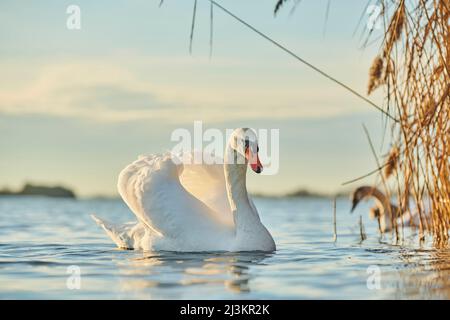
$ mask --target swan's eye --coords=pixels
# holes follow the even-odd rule
[[[244,143],[245,145],[245,149],[246,151],[249,147],[249,140],[246,139]]]

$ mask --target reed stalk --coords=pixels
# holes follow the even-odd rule
[[[333,241],[336,242],[337,240],[337,225],[336,208],[336,201],[337,203],[336,197],[334,197],[333,202]]]

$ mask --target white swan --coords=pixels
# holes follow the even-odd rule
[[[351,212],[353,212],[359,202],[365,198],[372,197],[375,201],[375,207],[372,207],[369,212],[369,217],[372,219],[378,219],[379,223],[380,231],[384,233],[392,230],[395,224],[399,227],[405,226],[407,227],[418,228],[421,222],[421,217],[417,211],[410,212],[410,211],[402,209],[391,203],[390,199],[376,187],[366,186],[361,186],[354,190],[351,196],[352,205]],[[431,225],[431,218],[429,213],[425,212],[422,216],[422,222],[424,229],[428,229]]]
[[[246,173],[248,163],[257,174],[263,170],[258,157],[259,150],[256,135],[251,129],[236,129],[231,136],[226,148],[223,164],[181,164],[173,154],[143,156],[128,166],[119,174],[118,189],[122,198],[137,217],[137,222],[119,226],[114,225],[92,215],[92,217],[107,233],[120,248],[149,250],[154,251],[162,250],[171,251],[274,251],[276,247],[273,238],[261,222],[257,211],[246,190]]]

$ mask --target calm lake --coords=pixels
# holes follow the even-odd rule
[[[126,250],[118,250],[102,229],[91,220],[89,214],[94,213],[111,221],[124,222],[134,220],[134,216],[119,199],[86,200],[54,199],[42,197],[5,197],[0,197],[0,299],[7,299],[384,299],[427,298],[450,299],[450,250],[433,250],[428,243],[420,246],[415,235],[410,232],[405,233],[405,241],[396,245],[389,236],[379,237],[376,222],[369,220],[367,215],[369,204],[363,203],[354,214],[349,214],[350,202],[344,198],[337,200],[337,241],[333,242],[333,213],[331,200],[318,198],[254,198],[255,203],[264,223],[271,232],[279,249],[273,253],[175,253],[169,252],[149,253]],[[361,213],[367,239],[361,242],[359,222]],[[74,288],[71,281],[80,272],[80,289]]]

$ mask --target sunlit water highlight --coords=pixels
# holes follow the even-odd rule
[[[255,202],[263,221],[273,235],[278,247],[275,253],[148,253],[117,249],[104,232],[88,216],[93,212],[112,221],[124,222],[133,220],[134,216],[120,200],[75,200],[38,197],[0,197],[0,298],[5,299],[258,299],[316,299],[450,298],[450,250],[433,250],[430,246],[419,247],[414,235],[401,245],[393,245],[389,237],[379,238],[375,223],[366,217],[368,205],[359,207],[356,214],[350,215],[348,199],[339,199],[337,205],[337,243],[333,242],[332,204],[330,199],[308,198],[286,198],[278,199],[256,198]],[[67,288],[68,266],[77,265],[81,272],[81,289]],[[380,290],[367,285],[369,266],[378,266],[380,273]],[[362,212],[367,239],[361,243],[358,221]]]

